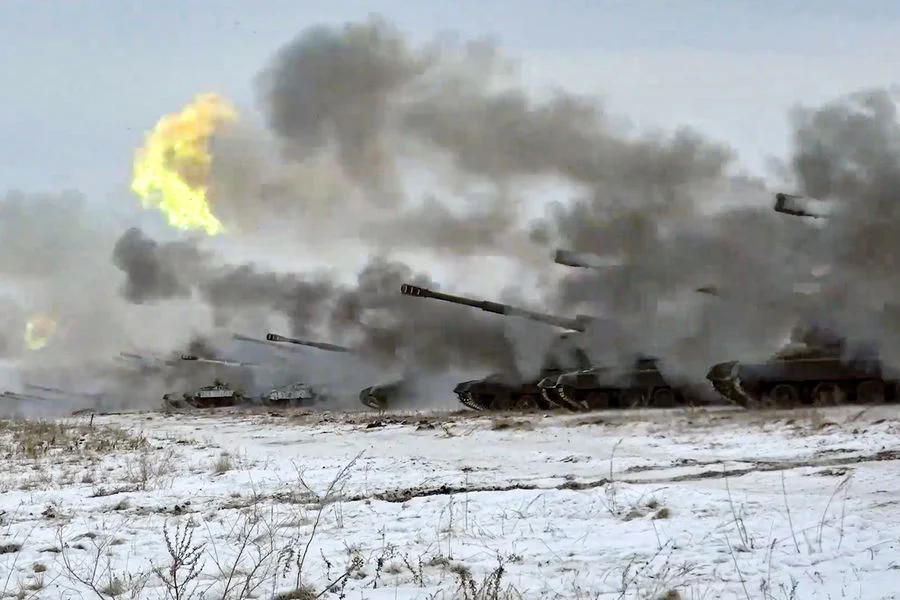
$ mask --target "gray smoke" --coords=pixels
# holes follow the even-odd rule
[[[816,312],[855,343],[875,343],[885,358],[893,364],[900,360],[900,313],[896,299],[900,290],[900,275],[897,270],[900,248],[896,233],[900,220],[898,197],[900,190],[900,126],[897,119],[896,97],[886,90],[866,90],[827,104],[816,110],[801,109],[794,112],[795,149],[791,164],[801,190],[810,196],[833,202],[837,207],[821,232],[816,254],[829,269],[820,279],[821,292],[813,305]]]
[[[246,130],[222,143],[218,203],[239,223],[259,222],[261,215],[278,215],[297,228],[299,242],[312,250],[328,242],[356,241],[380,257],[410,248],[453,261],[490,255],[504,256],[537,271],[548,304],[560,312],[590,312],[600,317],[584,338],[595,361],[626,363],[639,353],[660,356],[672,374],[700,381],[711,363],[731,358],[764,359],[780,346],[799,321],[829,322],[850,336],[872,336],[891,319],[856,316],[857,308],[885,302],[893,291],[884,264],[862,270],[860,256],[871,254],[870,217],[840,215],[824,229],[772,210],[773,192],[765,182],[741,175],[732,149],[683,127],[669,134],[639,135],[621,128],[596,99],[559,91],[538,100],[514,78],[512,65],[492,43],[441,38],[417,47],[382,18],[364,22],[306,29],[275,54],[257,79],[261,107],[281,154],[271,153]],[[463,359],[500,365],[523,352],[497,319],[428,321],[416,311],[430,311],[432,302],[393,297],[399,278],[383,270],[387,262],[372,262],[361,274],[357,289],[335,286],[328,295],[330,333],[381,360],[402,362],[411,354],[430,364],[459,364]],[[844,102],[796,115],[796,152],[789,162],[797,191],[816,196],[872,196],[860,187],[888,188],[893,182],[894,104],[881,95],[866,95],[863,109],[848,113]],[[548,257],[553,246],[618,257],[619,267],[565,273],[558,289],[553,285]],[[571,197],[554,205],[535,223],[527,215],[528,187],[552,181],[571,191]],[[321,319],[324,295],[303,304],[315,308],[291,319],[297,332],[307,332],[314,316]],[[831,274],[816,282],[824,291],[812,295],[799,293],[822,264],[832,264]],[[694,291],[709,284],[721,291],[716,299]],[[878,294],[856,292],[872,286],[880,269]],[[221,296],[241,296],[222,283]],[[285,302],[267,308],[285,314]],[[448,315],[468,309],[444,306]],[[891,250],[881,247],[875,255],[890,256]],[[827,308],[838,300],[845,309]]]
[[[152,309],[132,305],[118,294],[123,291],[122,272],[109,260],[124,224],[106,206],[90,203],[79,193],[46,194],[11,191],[0,196],[0,355],[13,375],[0,380],[0,391],[26,392],[25,385],[42,384],[62,390],[46,400],[45,407],[78,407],[104,396],[105,408],[157,405],[167,384],[161,373],[141,374],[132,365],[115,360],[121,351],[154,352],[182,351],[195,333],[210,329],[204,307],[175,301]],[[57,326],[43,347],[30,350],[26,344],[26,323],[38,315],[52,319]],[[140,290],[124,289],[132,301],[141,298]]]
[[[856,345],[875,343],[889,362],[898,359],[896,295],[900,281],[894,271],[899,252],[894,235],[897,215],[895,196],[900,180],[900,142],[894,101],[886,92],[872,91],[843,98],[814,110],[795,111],[794,153],[790,161],[798,192],[839,206],[824,225],[772,211],[773,195],[764,185],[731,175],[726,151],[711,149],[696,141],[645,146],[638,161],[619,164],[620,177],[611,173],[600,188],[570,206],[559,207],[544,228],[555,232],[569,248],[618,258],[620,266],[576,271],[565,277],[556,301],[568,308],[587,305],[616,321],[619,330],[588,333],[595,360],[614,360],[646,352],[663,358],[672,373],[698,381],[713,362],[732,359],[765,360],[798,325],[826,327]],[[751,206],[724,208],[713,214],[702,211],[711,198],[753,198]],[[722,292],[717,300],[692,292],[698,287],[712,284]],[[802,292],[812,284],[818,291]]]
[[[355,285],[340,284],[323,272],[304,275],[264,271],[254,265],[230,265],[212,261],[185,263],[173,243],[158,244],[138,230],[129,230],[116,244],[112,261],[124,272],[127,283],[123,291],[131,302],[138,302],[141,298],[171,299],[194,294],[213,310],[219,328],[233,328],[236,320],[248,314],[264,315],[277,314],[287,319],[290,335],[306,338],[324,336],[326,340],[351,346],[357,355],[385,368],[415,364],[422,368],[439,370],[454,367],[490,367],[508,371],[516,369],[515,350],[507,335],[508,325],[498,318],[486,318],[474,309],[401,296],[399,292],[402,283],[414,283],[436,289],[438,284],[401,263],[375,255],[358,274]],[[128,293],[140,289],[140,295]]]
[[[290,224],[294,238],[310,244],[359,242],[386,252],[429,249],[474,259],[481,254],[511,256],[534,265],[544,260],[547,251],[530,239],[522,222],[534,177],[568,177],[575,165],[568,159],[585,147],[582,130],[598,112],[590,103],[565,95],[539,103],[514,86],[509,64],[492,45],[481,41],[462,43],[443,38],[415,47],[393,26],[378,18],[341,27],[321,26],[306,30],[277,51],[257,79],[261,107],[281,158],[273,162],[262,135],[255,140],[247,125],[225,133],[217,142],[212,190],[222,214],[232,218],[236,229],[251,235],[264,214]]]
[[[742,174],[730,148],[683,128],[669,134],[640,135],[620,128],[598,100],[561,91],[537,99],[516,79],[512,63],[492,43],[444,38],[416,46],[383,19],[365,22],[308,29],[283,46],[261,70],[257,83],[266,131],[243,120],[216,140],[210,196],[228,231],[222,243],[270,234],[273,219],[291,238],[290,251],[316,256],[340,251],[365,253],[369,262],[350,283],[331,272],[283,273],[241,259],[227,260],[196,242],[154,240],[141,230],[108,223],[76,196],[49,197],[11,193],[0,201],[0,278],[22,289],[0,321],[0,351],[13,358],[69,367],[110,358],[123,348],[170,352],[229,328],[260,333],[281,321],[290,334],[349,345],[373,369],[442,371],[451,367],[508,370],[528,364],[550,343],[549,329],[430,300],[399,296],[401,282],[448,289],[463,282],[434,282],[398,259],[403,250],[476,272],[486,256],[505,257],[517,275],[527,268],[537,276],[544,305],[563,313],[590,312],[599,318],[583,338],[594,361],[626,363],[637,354],[658,355],[672,374],[697,381],[714,361],[766,358],[800,321],[825,323],[856,342],[875,341],[892,361],[898,354],[897,251],[893,238],[900,141],[894,103],[887,93],[873,91],[794,113],[794,151],[785,168],[793,191],[838,202],[839,209],[820,226],[772,211],[772,188]],[[316,378],[345,357],[312,351],[286,369],[255,370],[252,385],[275,383],[284,372]],[[60,325],[54,343],[35,354],[21,348],[23,320],[36,311],[53,312]],[[549,255],[554,246],[615,257],[620,265],[591,270],[551,267]],[[250,351],[216,340],[206,350],[238,358]],[[552,184],[564,198],[552,205],[532,192]],[[508,301],[524,305],[531,292],[521,278]],[[717,287],[719,297],[696,293],[697,286]],[[819,292],[797,293],[815,279]],[[536,204],[548,209],[535,221]]]

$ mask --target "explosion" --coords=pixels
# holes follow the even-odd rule
[[[45,315],[37,315],[27,322],[25,330],[24,339],[27,348],[32,351],[36,351],[46,346],[49,340],[56,331],[57,324],[55,320]]]
[[[229,102],[213,94],[200,94],[189,104],[176,113],[163,116],[146,139],[144,145],[136,152],[131,188],[142,200],[144,207],[154,204],[167,215],[169,224],[180,229],[203,229],[210,236],[223,232],[224,227],[212,212],[207,200],[207,190],[212,159],[209,150],[209,139],[221,123],[237,120],[237,111]]]

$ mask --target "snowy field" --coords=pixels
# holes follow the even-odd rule
[[[595,598],[882,599],[900,597],[900,485],[900,407],[844,407],[827,411],[756,414],[708,410],[579,415],[345,414],[224,410],[201,414],[148,413],[74,417],[56,422],[0,421],[0,588],[8,598],[308,598],[389,599]]]

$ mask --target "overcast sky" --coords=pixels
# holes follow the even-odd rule
[[[713,137],[730,142],[752,169],[759,171],[766,153],[785,154],[788,140],[786,112],[796,102],[818,103],[862,87],[895,84],[900,50],[900,5],[884,0],[822,0],[682,1],[523,0],[492,2],[469,0],[299,1],[295,0],[85,1],[6,0],[0,4],[0,86],[0,182],[31,191],[76,188],[99,200],[126,185],[133,149],[161,114],[174,110],[202,91],[220,91],[244,107],[253,104],[252,79],[275,49],[308,26],[361,19],[376,11],[421,41],[442,30],[455,30],[466,36],[492,35],[511,53],[523,57],[526,74],[535,84],[559,83],[573,90],[603,93],[612,108],[644,125],[658,124],[668,128],[684,123],[699,126]]]

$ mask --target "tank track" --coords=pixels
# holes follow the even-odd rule
[[[475,393],[468,391],[458,391],[456,394],[460,403],[470,409],[483,412],[496,412],[509,410],[526,411],[543,411],[563,408],[552,402],[547,402],[542,405],[541,401],[536,400],[529,406],[524,405],[519,402],[513,401],[511,405],[497,406],[495,403],[495,396]],[[512,393],[512,397],[520,401],[523,396],[529,396],[533,397],[537,395],[532,393],[522,394],[518,394]]]
[[[553,389],[555,394],[559,396],[561,405],[574,412],[581,412],[611,409],[619,410],[642,409],[663,409],[688,406],[692,403],[671,387],[658,387],[651,390],[646,390],[627,388],[601,388],[594,390],[583,390],[578,394],[564,386]],[[552,396],[545,391],[545,396],[548,401],[553,401]],[[579,399],[578,395],[585,396]]]
[[[720,396],[729,402],[749,410],[810,408],[815,407],[820,408],[852,404],[865,405],[879,405],[895,403],[900,399],[900,391],[897,383],[876,377],[843,380],[775,381],[760,386],[755,390],[749,389],[736,374],[732,373],[727,377],[712,380],[713,387]]]
[[[459,402],[468,408],[478,411],[488,411],[492,409],[487,405],[476,401],[469,392],[461,392],[457,394]]]

